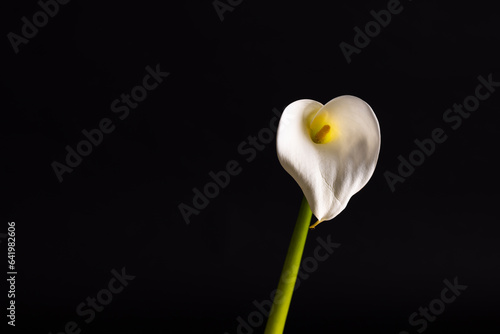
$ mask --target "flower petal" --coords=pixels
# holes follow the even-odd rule
[[[295,101],[285,108],[278,127],[277,138],[277,147],[278,159],[285,170],[294,178],[301,188],[310,206],[312,211],[319,221],[330,220],[340,213],[346,206],[350,198],[366,184],[374,172],[380,149],[380,131],[378,121],[370,106],[362,100],[354,96],[344,95],[331,100],[325,105],[315,101],[306,99]],[[317,120],[329,119],[331,123],[331,130],[336,133],[329,142],[319,143],[311,133],[318,124]],[[322,135],[330,130],[330,125],[316,133]]]

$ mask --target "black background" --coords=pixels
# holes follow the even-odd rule
[[[237,147],[269,126],[275,108],[280,111],[296,99],[309,98],[324,103],[337,96],[349,93],[368,101],[379,119],[382,136],[381,155],[372,179],[339,216],[310,233],[303,256],[312,256],[318,236],[342,244],[294,293],[285,333],[381,333],[418,332],[407,322],[410,315],[440,296],[444,278],[469,287],[426,328],[425,333],[498,333],[499,293],[498,197],[495,186],[499,92],[494,93],[455,131],[442,118],[444,111],[473,93],[480,75],[500,81],[499,50],[500,16],[493,7],[484,7],[477,2],[445,4],[428,1],[402,1],[403,10],[348,64],[338,45],[343,41],[353,45],[355,30],[373,19],[369,13],[387,8],[387,1],[345,1],[327,5],[319,2],[244,1],[219,19],[211,1],[131,2],[72,1],[59,7],[59,13],[15,54],[6,34],[21,31],[23,15],[30,19],[41,7],[34,1],[10,1],[1,5],[3,42],[1,146],[2,233],[6,232],[8,220],[16,222],[16,327],[8,332],[37,333],[62,332],[67,321],[77,321],[83,333],[238,333],[238,317],[245,319],[256,309],[252,302],[266,300],[277,284],[302,195],[300,188],[278,163],[274,139],[248,163]],[[444,129],[448,139],[392,193],[383,175],[386,170],[397,172],[399,155],[406,157],[415,149],[414,140],[429,138],[433,128]],[[102,118],[111,118],[116,127],[60,184],[50,164],[54,161],[64,162],[67,144],[74,148],[84,138],[81,131],[96,128]],[[192,205],[193,188],[201,189],[210,181],[209,172],[223,170],[230,160],[239,161],[242,171],[187,225],[178,209],[180,203]],[[143,81],[147,65],[171,73],[124,121],[110,110],[111,102]],[[89,325],[75,311],[77,305],[107,286],[113,269],[136,276]],[[1,308],[5,314],[7,286],[3,280]],[[6,270],[6,239],[1,246]],[[263,333],[264,324],[253,331]]]

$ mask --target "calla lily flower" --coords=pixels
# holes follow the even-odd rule
[[[379,155],[381,138],[379,124],[377,119],[371,107],[363,100],[355,96],[345,95],[334,98],[324,105],[314,100],[306,99],[295,101],[286,107],[280,120],[277,132],[277,152],[279,160],[284,169],[293,177],[302,190],[313,213],[318,221],[309,227],[313,228],[321,222],[335,218],[346,206],[351,197],[365,186],[373,174]]]

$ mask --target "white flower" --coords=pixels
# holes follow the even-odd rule
[[[318,220],[311,228],[326,220],[330,220],[339,214],[346,206],[350,198],[366,185],[373,173],[379,156],[381,138],[378,120],[370,106],[362,100],[354,96],[344,95],[333,99],[324,105],[313,100],[305,99],[295,101],[286,107],[280,120],[277,133],[277,152],[279,161],[284,168],[295,180],[301,188],[314,214]]]

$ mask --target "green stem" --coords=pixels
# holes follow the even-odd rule
[[[296,281],[297,276],[311,219],[312,213],[308,203],[305,197],[303,197],[298,216],[288,250],[280,279],[267,324],[265,330],[265,334],[282,334],[283,332]]]

